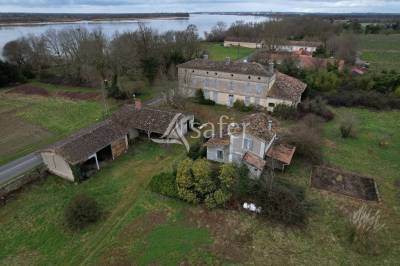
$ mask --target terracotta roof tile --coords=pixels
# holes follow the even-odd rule
[[[300,102],[302,93],[306,90],[307,85],[301,81],[297,79],[282,73],[278,72],[276,74],[276,79],[274,84],[267,94],[267,97],[291,101],[296,102]]]
[[[168,111],[156,109],[147,108],[143,107],[143,108],[139,110],[135,109],[135,105],[126,105],[114,113],[112,117],[113,120],[118,122],[119,124],[125,128],[133,128],[154,133],[163,134],[167,131],[170,125],[171,121],[177,116],[183,116],[183,114],[178,112]]]
[[[266,68],[265,68],[260,64],[256,63],[252,63],[238,62],[237,61],[228,63],[221,61],[215,61],[204,59],[195,59],[182,64],[178,65],[178,68],[185,68],[205,70],[226,72],[231,73],[251,75],[262,76],[268,76],[268,77],[273,75],[273,73],[268,72]]]
[[[244,155],[243,160],[244,161],[252,166],[253,166],[260,170],[263,170],[265,166],[266,162],[259,157],[249,152],[248,152]]]
[[[87,128],[83,129],[67,138],[52,145],[43,151],[50,151],[60,155],[69,163],[73,165],[87,160],[89,156],[104,148],[112,142],[121,138],[127,133],[120,125],[109,119]]]
[[[242,120],[242,124],[246,122],[247,125],[245,130],[249,133],[256,137],[257,137],[263,140],[270,141],[276,133],[276,132],[278,125],[277,121],[275,120],[271,117],[264,113],[257,113],[246,116]],[[268,125],[269,127],[269,121],[272,121],[272,128],[273,129],[269,130]]]
[[[267,155],[269,157],[284,163],[284,164],[289,165],[290,165],[296,149],[295,147],[289,147],[285,145],[281,144],[277,144],[279,145],[274,145],[268,150]]]
[[[205,144],[206,147],[222,146],[226,146],[230,145],[230,137],[227,135],[223,137],[215,137],[208,140]]]

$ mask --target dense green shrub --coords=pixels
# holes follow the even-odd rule
[[[21,70],[16,66],[2,61],[0,59],[0,87],[2,87],[10,85],[14,83],[23,82],[27,81],[26,80],[26,79],[22,74]]]
[[[100,218],[102,214],[101,209],[96,200],[88,196],[82,194],[74,197],[71,201],[67,206],[65,210],[65,217],[67,225],[72,229],[77,230],[82,229],[89,225],[97,222]]]
[[[298,114],[297,109],[296,107],[283,104],[279,104],[277,105],[276,105],[273,112],[273,116],[275,116],[281,119],[286,120],[294,120],[298,118]]]
[[[201,158],[205,158],[206,156],[207,150],[205,146],[204,148],[204,142],[202,139],[202,141],[192,144],[188,153],[187,156],[193,160],[195,160]]]
[[[372,91],[367,92],[365,91],[342,91],[334,95],[325,96],[325,98],[330,105],[337,106],[353,107],[357,106],[361,106],[380,110],[389,109],[400,109],[400,98],[385,94]]]
[[[189,159],[185,159],[178,165],[176,179],[178,194],[180,198],[188,202],[197,204],[198,203],[205,203],[208,208],[213,208],[218,206],[222,206],[231,198],[234,185],[238,177],[238,173],[233,165],[226,164],[219,167],[219,172],[213,168],[211,164],[205,159],[197,159],[195,162]]]
[[[248,112],[253,111],[255,107],[253,106],[255,105],[251,105],[251,104],[247,106],[246,105],[243,100],[236,100],[234,103],[233,107],[237,110],[243,112]]]
[[[327,104],[322,98],[319,97],[311,100],[307,100],[303,102],[299,105],[299,112],[304,113],[302,114],[311,113],[320,116],[326,120],[326,121],[330,121],[334,118],[334,114],[330,109]]]
[[[178,193],[176,181],[176,176],[172,173],[166,172],[164,172],[157,175],[153,176],[149,185],[150,190],[157,193],[161,194],[165,196],[176,198],[178,197]]]

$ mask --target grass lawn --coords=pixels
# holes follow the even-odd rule
[[[208,51],[209,58],[210,60],[223,61],[228,57],[230,56],[231,60],[236,60],[241,59],[248,56],[254,52],[255,52],[255,49],[248,48],[242,47],[225,47],[224,48],[223,43],[203,43],[201,48],[204,50]]]
[[[103,108],[101,102],[91,101],[75,101],[57,97],[47,97],[13,94],[9,94],[1,91],[0,96],[0,120],[2,127],[2,134],[0,137],[0,164],[29,153],[43,146],[53,142],[74,132],[81,128],[88,126],[100,120],[103,112]]]
[[[395,34],[387,35],[379,34],[375,35],[371,34],[369,35],[357,35],[359,48],[361,49],[362,53],[361,58],[371,63],[371,68],[378,70],[385,70],[400,69],[400,34]]]
[[[71,184],[52,176],[27,188],[0,209],[0,265],[26,264],[97,265],[150,265],[177,265],[181,263],[203,265],[239,264],[266,265],[396,265],[400,259],[399,245],[400,235],[398,224],[400,219],[399,188],[395,188],[394,181],[400,179],[398,162],[400,146],[399,112],[375,112],[362,109],[336,109],[339,118],[346,111],[354,112],[360,123],[359,138],[342,140],[338,131],[338,119],[326,124],[324,153],[327,161],[343,168],[374,177],[378,185],[383,203],[369,205],[382,211],[382,221],[387,227],[378,235],[381,243],[378,256],[362,255],[354,251],[348,240],[347,214],[360,206],[360,202],[308,188],[311,166],[299,159],[283,174],[277,176],[305,188],[310,207],[309,224],[305,229],[291,229],[260,220],[253,216],[241,212],[222,210],[207,211],[200,207],[190,205],[149,192],[146,187],[152,175],[169,169],[185,155],[183,146],[162,147],[156,144],[145,142],[136,143],[126,155],[109,164],[93,177],[79,185]],[[63,223],[63,210],[69,200],[78,193],[86,193],[96,198],[107,213],[105,217],[97,224],[77,233],[70,232]],[[381,135],[389,136],[389,146],[383,149],[378,146]],[[222,107],[208,107],[210,112],[220,115],[226,112]]]

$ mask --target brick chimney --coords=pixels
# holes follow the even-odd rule
[[[141,110],[142,108],[142,101],[139,99],[135,99],[135,110]]]

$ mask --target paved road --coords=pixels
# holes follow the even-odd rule
[[[12,179],[25,173],[39,166],[43,163],[41,158],[39,154],[35,153],[32,153],[28,155],[20,158],[4,165],[0,167],[0,186],[5,183]]]

